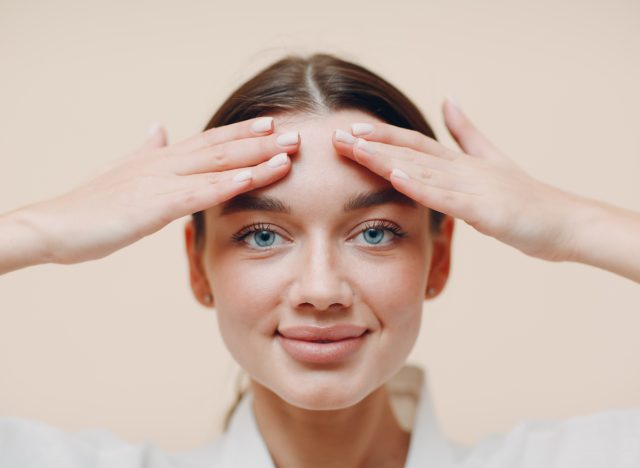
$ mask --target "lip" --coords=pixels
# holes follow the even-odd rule
[[[316,326],[296,326],[282,327],[277,330],[279,334],[286,338],[310,342],[314,341],[325,340],[337,341],[352,338],[356,338],[363,335],[367,331],[366,327],[354,324],[348,324],[336,324],[329,326],[322,327]]]
[[[295,359],[302,362],[322,364],[343,361],[357,352],[364,343],[368,333],[366,328],[353,326],[339,326],[322,329],[317,327],[300,327],[283,329],[287,336],[280,332],[276,333],[277,339],[285,351]],[[327,343],[319,343],[312,340],[331,339],[327,337],[342,337]],[[291,338],[292,334],[303,338]]]

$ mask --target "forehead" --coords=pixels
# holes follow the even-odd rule
[[[284,201],[291,209],[292,214],[319,216],[343,210],[345,203],[352,202],[355,196],[368,192],[385,190],[394,194],[390,199],[397,201],[396,206],[409,206],[414,203],[409,198],[395,190],[390,182],[358,163],[336,152],[332,139],[334,129],[341,129],[350,133],[351,123],[360,122],[378,123],[382,121],[366,113],[355,110],[343,110],[322,115],[302,114],[274,115],[276,133],[296,130],[300,132],[301,143],[297,153],[290,155],[291,167],[288,174],[269,185],[245,192],[245,194],[257,197],[271,197]],[[231,207],[244,204],[239,202],[244,193],[216,207],[214,213],[219,216]]]

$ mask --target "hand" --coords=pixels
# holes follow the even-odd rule
[[[450,102],[446,101],[443,108],[447,128],[464,152],[453,151],[421,133],[384,123],[372,123],[372,132],[360,136],[355,144],[340,142],[334,133],[333,142],[337,152],[350,158],[390,181],[396,189],[425,206],[462,220],[484,234],[489,235],[520,250],[528,255],[552,261],[569,260],[572,255],[571,215],[580,202],[578,197],[534,179],[501,152],[473,126],[467,117]],[[396,168],[409,175],[409,180],[390,174]],[[368,154],[367,149],[373,150],[373,154]]]
[[[265,161],[278,153],[294,153],[298,150],[300,137],[295,144],[279,146],[273,133],[273,119],[268,117],[252,119],[208,130],[167,147],[165,131],[159,126],[145,144],[137,150],[115,162],[90,181],[56,198],[27,206],[12,213],[24,224],[34,227],[46,244],[47,262],[70,264],[103,257],[141,238],[157,231],[175,219],[216,205],[240,193],[269,184],[283,177],[289,171],[290,161],[286,154],[283,165],[271,167]],[[235,175],[252,171],[252,178],[238,182],[233,180]],[[257,133],[251,130],[256,122],[269,129]]]

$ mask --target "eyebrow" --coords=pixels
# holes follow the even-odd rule
[[[291,207],[280,199],[269,196],[257,196],[246,193],[242,193],[222,204],[220,214],[222,216],[243,211],[264,211],[288,214],[292,213]],[[413,208],[417,208],[417,203],[411,198],[392,188],[386,188],[380,190],[358,193],[353,195],[347,200],[343,206],[343,211],[345,213],[357,210],[391,203],[406,206]]]

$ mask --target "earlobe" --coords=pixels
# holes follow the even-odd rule
[[[439,231],[433,234],[433,255],[429,273],[429,277],[425,293],[425,299],[429,300],[435,298],[443,289],[448,279],[450,270],[451,254],[451,243],[454,225],[454,219],[450,216],[446,215],[442,220]]]
[[[213,306],[213,298],[212,294],[207,292],[207,293],[204,294],[203,299],[204,303],[210,306]]]

